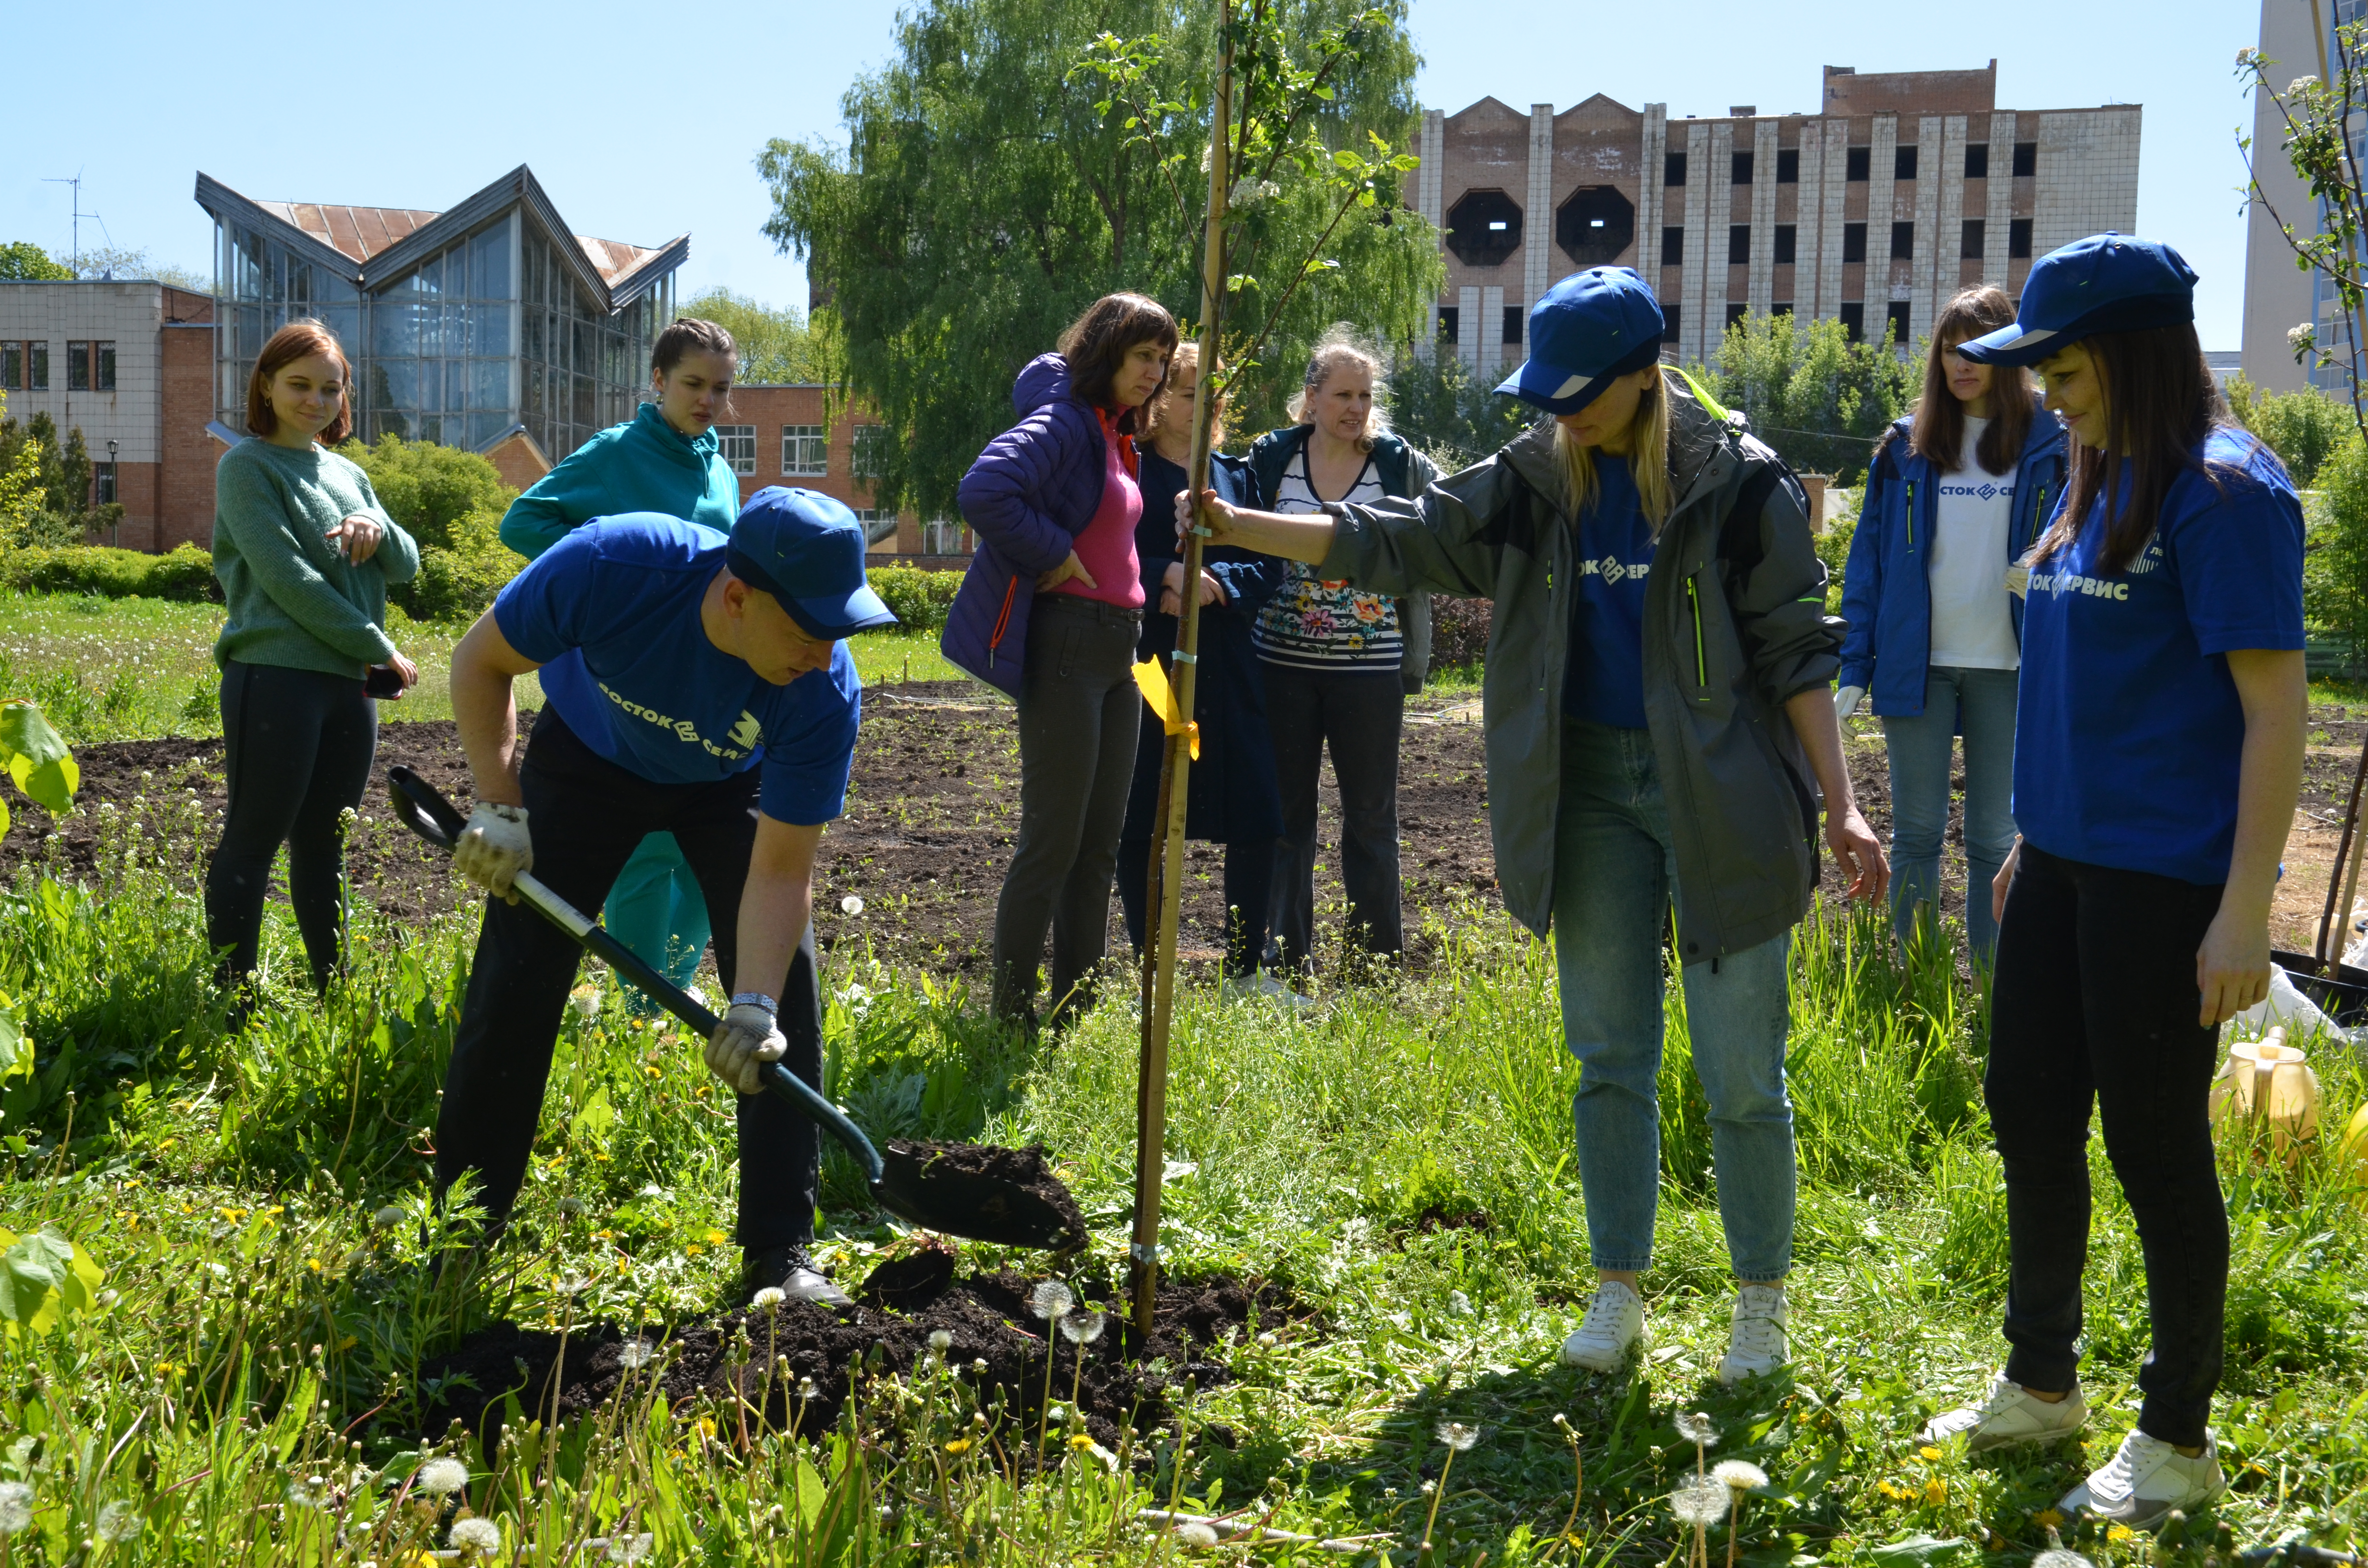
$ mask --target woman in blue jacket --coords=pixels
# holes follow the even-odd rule
[[[642,403],[634,419],[598,433],[513,502],[499,526],[503,543],[533,560],[576,528],[601,516],[654,511],[729,533],[741,509],[738,480],[719,454],[713,424],[729,412],[729,393],[736,370],[736,345],[727,329],[709,321],[680,317],[659,333],[652,351],[652,402]],[[690,984],[711,937],[705,900],[671,833],[646,836],[616,881],[605,904],[604,924],[625,946],[679,986]]]
[[[1939,860],[1948,819],[1952,740],[1962,730],[1965,758],[1964,848],[1968,865],[1967,929],[1976,962],[1988,966],[1998,929],[1983,894],[2011,848],[2016,828],[2010,809],[2021,608],[2006,585],[2007,568],[2032,545],[2063,488],[2066,449],[2061,424],[2041,405],[2023,369],[1973,362],[1957,353],[1962,343],[2012,323],[2015,305],[1999,289],[1985,286],[1960,291],[1935,320],[1919,403],[1886,434],[1873,460],[1845,575],[1843,610],[1847,624],[1836,710],[1846,717],[1870,691],[1885,735],[1893,810],[1894,924],[1903,951],[1938,932]]]

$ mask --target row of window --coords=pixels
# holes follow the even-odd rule
[[[65,351],[66,390],[75,392],[114,392],[117,386],[116,343],[108,340],[69,340]],[[0,391],[46,391],[51,389],[51,352],[47,340],[0,340]]]
[[[1987,221],[1968,218],[1961,223],[1960,259],[1979,259],[1986,256]],[[1868,223],[1859,222],[1843,225],[1843,262],[1862,264],[1867,258]],[[1728,265],[1748,265],[1752,259],[1752,227],[1747,223],[1728,226]],[[1796,264],[1797,225],[1774,224],[1772,263],[1781,266]],[[1915,258],[1915,223],[1902,221],[1891,225],[1889,258],[1908,261]],[[2032,219],[2009,220],[2009,258],[2029,258],[2032,252]],[[1662,228],[1660,266],[1674,267],[1683,264],[1685,231],[1676,225]]]
[[[1852,343],[1862,341],[1865,335],[1865,303],[1845,301],[1836,312]],[[1909,341],[1909,301],[1890,301],[1886,307],[1886,317],[1894,343],[1904,344]],[[1503,341],[1508,349],[1518,347],[1521,342],[1525,307],[1507,306],[1503,308],[1502,326]],[[1442,305],[1438,312],[1440,342],[1452,346],[1460,342],[1460,308]],[[1665,341],[1675,342],[1680,332],[1681,306],[1666,302],[1660,307],[1665,320]],[[1725,308],[1725,325],[1733,326],[1748,313],[1748,306],[1741,303],[1729,303]],[[1770,314],[1793,314],[1793,307],[1790,301],[1771,303]]]
[[[1968,142],[1964,151],[1964,177],[1970,180],[1989,177],[1989,142]],[[1895,148],[1893,178],[1896,182],[1914,182],[1918,176],[1918,146],[1909,143]],[[1846,152],[1846,180],[1865,183],[1871,179],[1873,149],[1869,146],[1851,146]],[[2011,172],[2015,178],[2034,177],[2036,173],[2037,142],[2030,142],[2013,143]],[[1665,154],[1665,187],[1684,187],[1688,182],[1688,153],[1673,152]],[[1795,185],[1799,180],[1799,151],[1783,148],[1777,153],[1776,183]],[[1731,154],[1731,184],[1751,185],[1755,177],[1755,153],[1736,151]]]
[[[780,427],[781,449],[780,473],[789,477],[825,477],[829,474],[827,428],[820,425],[785,425]],[[757,426],[751,425],[718,425],[719,453],[735,474],[746,476],[756,474]],[[852,435],[852,475],[860,479],[875,476],[879,465],[871,459],[871,449],[882,427],[872,425],[859,425]]]

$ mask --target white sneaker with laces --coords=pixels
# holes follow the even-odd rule
[[[1731,1317],[1729,1347],[1715,1371],[1721,1384],[1731,1385],[1749,1377],[1770,1374],[1784,1363],[1787,1354],[1786,1324],[1788,1310],[1782,1288],[1748,1284],[1741,1287]]]
[[[1619,1281],[1604,1281],[1592,1296],[1578,1328],[1565,1341],[1559,1357],[1564,1364],[1600,1372],[1611,1371],[1619,1366],[1644,1330],[1644,1308],[1635,1290]]]
[[[1917,1435],[1918,1444],[1940,1445],[1953,1437],[1964,1437],[1968,1455],[2005,1447],[2055,1441],[2077,1434],[2084,1426],[2087,1414],[2084,1397],[2077,1383],[2061,1401],[2050,1402],[2036,1397],[2027,1388],[1998,1374],[1983,1402],[1952,1409],[1935,1417]]]
[[[2133,1428],[2112,1459],[2066,1494],[2057,1506],[2067,1517],[2084,1509],[2096,1517],[2134,1528],[2151,1528],[2173,1509],[2192,1510],[2213,1503],[2228,1489],[2217,1460],[2216,1445],[2207,1432],[2202,1454],[2192,1457],[2180,1454],[2175,1447]]]
[[[1251,976],[1229,976],[1221,982],[1221,994],[1228,1002],[1249,1001],[1265,1001],[1278,1004],[1292,1011],[1315,1006],[1313,999],[1296,991],[1267,972],[1260,971]]]

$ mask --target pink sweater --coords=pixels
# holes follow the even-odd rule
[[[1050,591],[1105,602],[1120,608],[1141,608],[1146,604],[1134,538],[1142,509],[1142,495],[1133,472],[1132,440],[1116,431],[1108,414],[1103,415],[1106,452],[1105,484],[1098,508],[1087,528],[1074,539],[1074,551],[1098,585],[1090,588],[1080,579],[1072,577]]]

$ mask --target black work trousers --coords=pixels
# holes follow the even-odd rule
[[[1330,673],[1268,663],[1260,665],[1281,800],[1283,832],[1276,843],[1269,922],[1274,956],[1285,969],[1303,970],[1310,963],[1313,946],[1319,774],[1327,742],[1340,799],[1339,876],[1349,905],[1345,937],[1349,946],[1373,955],[1398,955],[1403,948],[1396,784],[1405,695],[1396,671]]]
[[[737,918],[757,828],[759,776],[754,768],[713,783],[664,784],[649,781],[591,751],[546,707],[535,724],[520,779],[535,854],[531,874],[579,911],[598,909],[642,839],[655,832],[674,835],[711,913],[718,971],[725,994],[734,992]],[[523,1182],[559,1028],[583,949],[528,905],[488,898],[437,1124],[436,1185],[439,1197],[465,1170],[477,1172],[484,1208],[492,1218],[507,1217]],[[736,1096],[739,1179],[737,1241],[751,1249],[810,1241],[817,1196],[819,1145],[815,1125],[777,1095]],[[785,976],[749,976],[747,986],[779,997],[778,1023],[789,1044],[783,1065],[808,1084],[821,1085],[821,1027],[813,934],[810,924]],[[695,1041],[670,1068],[687,1077],[705,1073]]]
[[[1224,971],[1228,977],[1240,978],[1255,974],[1260,964],[1267,940],[1274,857],[1274,840],[1264,837],[1225,843],[1222,882],[1226,907],[1224,922]],[[1150,860],[1156,840],[1120,840],[1115,879],[1131,943],[1139,955],[1144,944]]]
[[[2005,1376],[2043,1392],[2067,1391],[2075,1379],[2091,1203],[2087,1143],[2092,1100],[2100,1112],[2106,1153],[2132,1208],[2145,1261],[2153,1345],[2136,1380],[2144,1398],[2137,1426],[2151,1437],[2178,1445],[2201,1445],[2223,1361],[2223,1331],[2230,1240],[2206,1107],[2216,1062],[2216,1030],[2200,1024],[2195,955],[2220,903],[2222,888],[2064,859],[2025,843],[2000,926],[1985,1092],[2005,1174],[2011,1261],[2004,1333],[2011,1347]]]
[[[221,698],[225,736],[227,806],[222,833],[207,869],[205,893],[209,944],[222,955],[216,982],[225,987],[243,982],[256,967],[263,911],[272,864],[282,842],[289,846],[288,889],[316,991],[324,988],[341,962],[345,916],[340,813],[359,804],[368,786],[375,748],[376,706],[358,678],[316,671],[233,662],[223,671]]]

